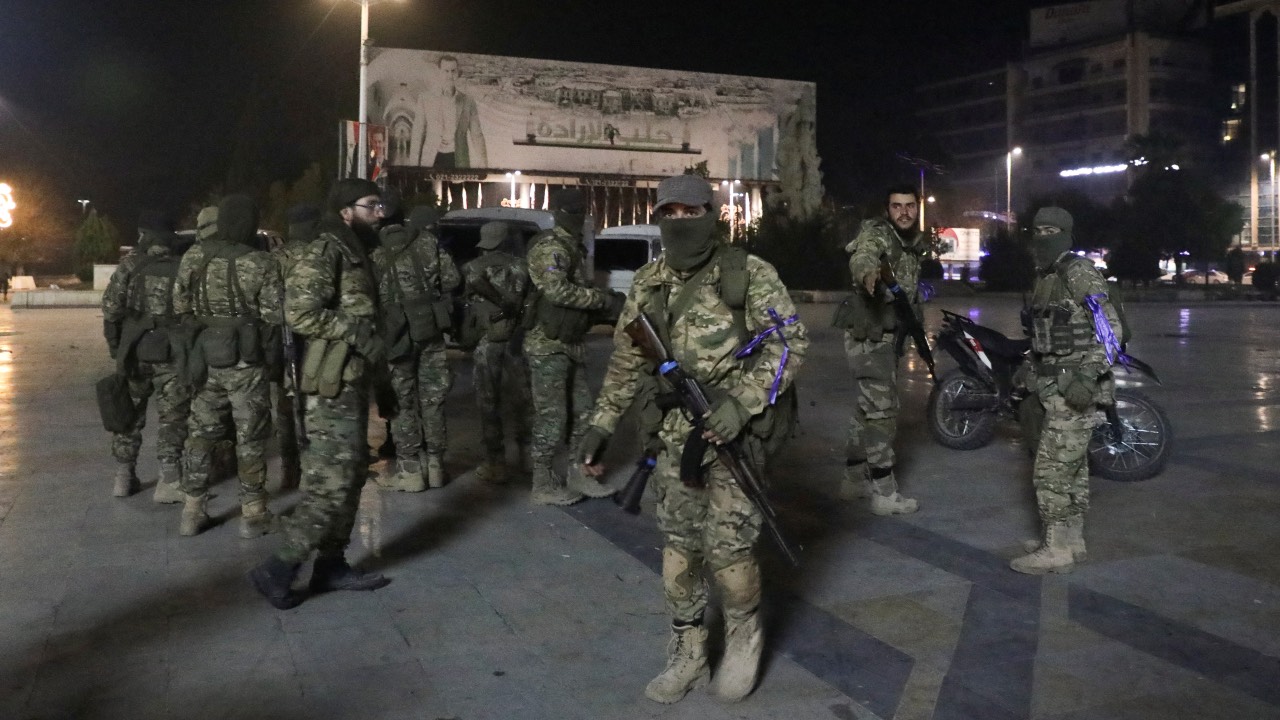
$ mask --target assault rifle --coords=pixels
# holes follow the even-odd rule
[[[641,313],[623,329],[640,351],[644,357],[655,365],[659,374],[672,386],[679,398],[687,416],[694,425],[690,440],[700,439],[703,428],[703,420],[711,410],[711,406],[701,385],[676,362],[659,336],[647,314]],[[739,437],[726,443],[714,445],[717,458],[729,471],[733,479],[748,499],[761,514],[765,528],[790,564],[798,566],[798,559],[778,526],[777,514],[769,501],[762,481],[756,475],[753,464],[746,455]],[[682,466],[682,481],[701,484],[700,478],[686,478]],[[700,463],[701,453],[697,453],[696,461]]]
[[[646,452],[637,463],[636,467],[622,491],[614,495],[614,501],[623,511],[633,515],[639,514],[641,502],[646,486],[656,466],[657,459],[654,454]]]
[[[292,412],[292,420],[294,424],[297,449],[301,450],[307,446],[309,442],[306,431],[305,422],[305,399],[301,391],[303,358],[303,351],[297,337],[287,324],[282,324],[282,344],[287,373],[292,385],[288,390],[293,393]]]
[[[908,333],[913,340],[917,352],[928,368],[932,380],[937,383],[934,360],[923,325],[917,315],[907,294],[897,281],[887,257],[882,255],[880,265],[880,278],[893,297],[893,307],[898,320],[898,330],[894,345],[899,358],[904,354],[905,342]]]

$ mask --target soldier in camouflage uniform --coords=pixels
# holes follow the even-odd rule
[[[483,335],[479,338],[474,351],[474,385],[480,413],[485,459],[475,470],[475,476],[483,482],[502,483],[506,481],[505,446],[502,419],[502,399],[506,398],[517,420],[517,440],[527,441],[529,426],[528,370],[518,348],[512,347],[529,282],[527,266],[523,260],[509,252],[510,227],[504,222],[490,222],[482,226],[477,247],[482,254],[462,268],[469,312],[475,315]],[[504,388],[515,392],[504,393]]]
[[[763,470],[766,427],[778,415],[771,389],[788,390],[809,348],[806,330],[773,266],[739,248],[719,245],[714,238],[716,216],[711,211],[712,193],[706,180],[691,174],[664,180],[658,187],[655,209],[662,235],[663,255],[637,272],[615,335],[615,347],[589,428],[577,453],[586,474],[599,474],[605,443],[640,390],[642,380],[655,371],[621,328],[644,311],[664,334],[675,360],[704,386],[713,407],[699,429],[680,411],[665,412],[659,433],[661,450],[651,482],[657,498],[657,519],[665,540],[662,574],[667,608],[673,620],[666,668],[646,688],[647,698],[672,704],[706,682],[710,673],[703,617],[708,591],[703,568],[711,570],[723,605],[726,629],[725,651],[711,690],[722,699],[736,702],[752,692],[763,648],[763,633],[757,611],[761,596],[760,570],[753,552],[761,534],[762,518],[709,447],[701,462],[705,488],[688,487],[680,481],[680,456],[690,434],[704,428],[703,437],[719,444],[743,435],[748,452]],[[746,361],[735,358],[736,351],[755,334],[777,328],[771,312],[790,323],[782,330],[791,352],[783,366],[783,341],[772,333]],[[735,310],[726,288],[740,287],[741,306]]]
[[[280,381],[272,383],[273,404],[275,408],[275,431],[280,450],[282,471],[281,489],[290,489],[298,487],[301,473],[298,441],[294,416],[297,393],[293,385],[293,379],[287,368],[287,357],[284,361],[283,373]],[[282,277],[286,277],[307,245],[316,238],[320,213],[319,208],[309,203],[301,203],[290,208],[287,213],[288,229],[286,242],[274,252]]]
[[[391,384],[397,399],[398,411],[390,422],[397,455],[397,472],[389,478],[378,477],[377,482],[388,489],[410,492],[443,487],[447,479],[444,464],[447,436],[444,402],[453,381],[447,360],[444,335],[451,325],[452,293],[462,284],[458,269],[431,230],[439,216],[433,206],[415,207],[406,223],[386,224],[380,231],[380,245],[371,255],[378,277],[384,337],[387,344]]]
[[[191,391],[176,367],[170,345],[169,330],[175,323],[172,291],[182,250],[168,220],[158,213],[144,213],[140,226],[141,237],[137,249],[121,260],[102,296],[104,331],[111,357],[116,360],[118,370],[128,378],[131,398],[140,409],[137,420],[129,432],[113,434],[112,453],[118,464],[114,480],[113,496],[125,497],[137,492],[136,462],[140,449],[148,399],[155,394],[158,422],[157,445],[159,476],[153,498],[157,503],[178,503],[184,498],[179,487],[183,447],[186,440]]]
[[[895,332],[901,332],[892,304],[892,296],[879,280],[882,259],[887,259],[900,286],[912,299],[919,315],[918,283],[920,264],[928,246],[926,236],[917,229],[919,195],[911,185],[890,188],[886,195],[886,217],[864,221],[856,238],[846,246],[854,291],[837,312],[834,325],[845,330],[845,349],[856,387],[847,440],[846,472],[841,485],[841,499],[852,500],[870,496],[872,513],[879,515],[914,513],[918,508],[918,501],[900,495],[896,478],[894,445],[899,407]]]
[[[214,446],[225,435],[227,410],[234,420],[241,509],[240,536],[248,539],[270,532],[273,517],[267,506],[265,451],[270,432],[270,389],[268,364],[281,322],[281,279],[276,261],[268,252],[254,249],[258,219],[257,207],[248,195],[229,195],[218,205],[217,232],[184,255],[173,291],[174,310],[195,333],[188,368],[205,379],[193,378],[196,389],[192,402],[182,487],[185,497],[179,535],[196,535],[212,523],[206,510]]]
[[[1096,302],[1115,336],[1120,336],[1120,320],[1107,294],[1107,284],[1092,262],[1071,252],[1073,219],[1068,212],[1058,207],[1045,207],[1035,214],[1033,250],[1039,274],[1029,310],[1032,340],[1031,373],[1028,384],[1045,411],[1035,455],[1033,481],[1043,534],[1041,540],[1030,545],[1028,554],[1010,561],[1011,569],[1024,573],[1069,572],[1075,563],[1087,559],[1082,527],[1089,500],[1087,446],[1098,416],[1098,406],[1114,404],[1114,385],[1108,358],[1086,298]]]
[[[302,499],[284,525],[285,542],[272,556],[249,572],[250,583],[275,607],[287,610],[303,600],[289,588],[302,562],[318,550],[310,582],[311,592],[378,589],[389,582],[385,577],[351,568],[345,557],[360,498],[367,477],[369,390],[369,365],[386,362],[386,346],[378,331],[377,283],[369,253],[378,243],[376,227],[382,212],[378,186],[370,181],[351,178],[337,181],[329,193],[329,211],[321,220],[318,237],[305,249],[286,279],[285,319],[296,334],[306,339],[306,354],[302,385],[306,408],[307,445],[302,455]]]
[[[621,296],[592,287],[586,273],[586,254],[582,241],[586,203],[580,190],[564,188],[552,194],[548,203],[556,217],[556,226],[531,238],[527,254],[527,265],[534,292],[526,309],[524,351],[528,361],[535,418],[530,451],[533,467],[532,503],[547,505],[569,505],[588,497],[608,497],[615,491],[592,478],[586,477],[575,467],[569,469],[568,482],[552,468],[555,453],[568,434],[571,448],[576,446],[585,429],[593,398],[586,381],[584,336],[596,320],[621,308]]]

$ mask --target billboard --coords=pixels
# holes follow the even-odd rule
[[[344,120],[339,122],[339,159],[340,177],[358,177],[359,121]],[[366,147],[368,154],[365,177],[378,182],[385,171],[385,161],[387,153],[387,129],[380,125],[368,124],[367,128]]]
[[[1089,0],[1034,9],[1030,11],[1030,46],[1043,47],[1084,41],[1115,34],[1123,34],[1128,29],[1128,0]]]
[[[813,83],[726,75],[508,57],[374,47],[369,67],[369,122],[387,127],[388,163],[392,166],[429,168],[443,176],[466,177],[466,169],[636,176],[669,176],[704,161],[712,177],[769,180],[777,178],[777,151],[783,119],[795,111],[803,94],[815,92]]]

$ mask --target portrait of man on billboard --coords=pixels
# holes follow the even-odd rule
[[[416,165],[439,169],[466,168],[484,168],[488,166],[487,152],[476,103],[470,96],[458,89],[459,62],[453,55],[443,55],[437,60],[438,83],[432,85],[418,97],[412,136],[413,147],[411,152]]]

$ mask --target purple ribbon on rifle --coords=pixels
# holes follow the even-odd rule
[[[1085,304],[1091,312],[1096,336],[1099,341],[1104,347],[1109,364],[1114,364],[1118,358],[1127,369],[1129,357],[1122,350],[1103,308],[1099,302],[1108,296],[1104,293],[1085,296]]]
[[[789,358],[790,350],[783,328],[798,322],[798,315],[793,315],[783,320],[774,308],[769,308],[768,313],[773,322],[773,326],[767,328],[758,334],[741,349],[735,353],[735,358],[741,359],[751,354],[771,335],[776,333],[783,345],[783,350],[779,364],[772,383],[769,398],[769,405],[776,404],[779,388],[785,368]]]

